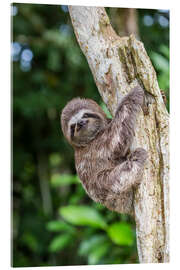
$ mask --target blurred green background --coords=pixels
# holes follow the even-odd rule
[[[12,110],[13,124],[12,128],[13,148],[12,222],[12,266],[16,267],[27,266],[46,266],[69,265],[138,263],[136,244],[135,227],[134,219],[127,215],[114,213],[106,209],[101,205],[93,202],[85,193],[76,174],[74,164],[73,151],[63,137],[60,125],[60,112],[69,100],[77,96],[92,98],[104,107],[85,58],[78,45],[73,32],[67,6],[22,4],[13,4],[11,9],[12,27]],[[150,10],[138,9],[137,14],[137,24],[139,37],[143,42],[157,72],[160,87],[164,90],[167,97],[167,108],[169,108],[169,13],[165,10]],[[108,13],[117,32],[118,32],[118,9],[106,8]],[[125,12],[121,8],[121,13]]]

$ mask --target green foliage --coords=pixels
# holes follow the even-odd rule
[[[75,184],[80,182],[79,178],[75,175],[63,174],[64,175],[58,174],[53,174],[51,178],[51,183],[53,187],[64,186],[64,185]]]
[[[145,45],[147,52],[151,59],[154,67],[156,71],[159,85],[164,92],[167,98],[167,102],[166,106],[169,112],[169,26],[169,14],[167,10],[153,10],[146,10],[138,9],[139,18],[139,26],[140,34],[141,38]],[[148,37],[149,32],[153,38]]]
[[[163,44],[160,48],[160,50],[161,54],[156,52],[152,51],[150,55],[155,67],[159,74],[159,82],[160,88],[164,89],[168,89],[169,87],[169,48],[164,45]]]
[[[72,226],[68,224],[63,221],[57,220],[53,220],[55,221],[50,221],[48,222],[46,227],[47,229],[48,230],[52,232],[56,232],[65,231],[71,233],[73,233],[75,230],[73,226],[72,228]]]
[[[160,51],[160,53],[159,53],[152,51],[150,55],[153,63],[158,73],[158,80],[160,88],[161,89],[164,91],[167,98],[167,108],[169,112],[169,49],[167,46],[163,45],[161,45],[159,49]]]
[[[68,234],[61,234],[63,235],[59,235],[54,238],[51,242],[49,246],[49,251],[51,252],[55,252],[59,251],[68,245],[71,241],[71,236]]]
[[[112,118],[112,116],[108,110],[106,105],[103,103],[100,104],[100,105],[103,110],[106,114],[108,118]]]
[[[106,244],[94,247],[94,249],[89,252],[88,255],[88,264],[98,264],[102,258],[103,257],[108,253],[109,250],[110,252],[109,245],[110,247],[109,243],[104,243]]]
[[[108,243],[107,238],[105,235],[99,234],[98,235],[94,235],[89,239],[82,241],[79,249],[79,255],[85,255],[87,256],[95,250],[95,248],[106,245]]]
[[[91,98],[100,104],[109,117],[111,117],[96,88],[93,77],[84,56],[77,43],[66,6],[22,4],[14,3],[13,28],[12,52],[13,106],[13,228],[13,267],[20,267],[74,265],[127,263],[138,263],[135,236],[135,227],[133,219],[127,215],[123,215],[110,211],[103,206],[92,201],[87,195],[79,181],[74,164],[73,151],[64,138],[60,126],[60,112],[68,101],[76,96]],[[165,92],[168,99],[169,83],[169,69],[168,28],[161,27],[155,17],[168,15],[157,10],[141,10],[139,12],[139,28],[141,37],[156,69],[160,86]],[[143,24],[144,15],[151,15],[154,19],[154,23],[151,27]]]
[[[102,216],[94,209],[88,206],[86,206],[80,205],[82,206],[68,205],[70,206],[62,207],[61,207],[59,211],[63,218],[67,221],[75,225],[86,225],[91,226],[97,228],[105,229],[106,227],[106,223]]]
[[[133,233],[133,232],[129,223],[121,222],[115,222],[117,223],[113,223],[110,227],[109,225],[108,232],[107,230],[109,236],[114,243],[120,245],[125,245],[132,246],[134,240]]]

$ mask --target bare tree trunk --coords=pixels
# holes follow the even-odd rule
[[[134,203],[138,253],[140,263],[146,263],[169,262],[169,188],[168,184],[169,176],[169,159],[168,136],[168,125],[169,117],[162,98],[154,69],[142,43],[134,38],[134,36],[120,38],[114,31],[110,24],[109,19],[103,7],[86,7],[70,6],[69,9],[72,22],[77,39],[82,50],[86,57],[92,72],[95,81],[103,100],[107,105],[110,112],[114,115],[118,104],[124,94],[127,94],[131,88],[140,83],[150,93],[154,96],[155,102],[149,104],[149,114],[144,116],[142,111],[138,117],[133,148],[138,147],[144,147],[148,152],[149,158],[144,171],[144,176],[142,182],[135,192],[135,198]]]

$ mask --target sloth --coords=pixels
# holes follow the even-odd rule
[[[94,101],[90,99],[74,98],[66,105],[61,114],[61,126],[64,135],[75,151],[75,165],[77,173],[87,194],[96,202],[99,202],[111,210],[121,213],[133,214],[133,190],[141,181],[145,163],[147,159],[147,152],[142,148],[137,148],[133,151],[130,150],[133,141],[136,119],[139,111],[143,108],[144,98],[144,91],[140,86],[136,86],[125,96],[121,100],[113,119],[108,119],[106,115],[99,105]]]

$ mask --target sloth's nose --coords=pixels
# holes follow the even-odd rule
[[[83,126],[85,126],[87,122],[87,121],[88,120],[81,120],[77,122],[77,127],[79,131]]]

